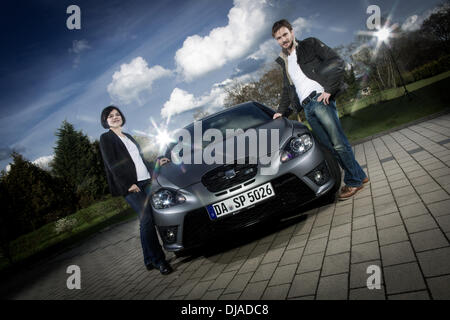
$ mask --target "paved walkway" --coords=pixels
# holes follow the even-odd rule
[[[172,253],[167,254],[176,271],[167,277],[155,270],[148,272],[143,266],[136,220],[103,231],[80,246],[44,264],[37,266],[10,282],[16,287],[11,288],[9,298],[16,299],[251,299],[450,299],[450,115],[444,115],[354,146],[357,159],[364,167],[372,182],[352,200],[336,203],[308,211],[305,218],[241,245],[212,255],[190,258],[176,258]],[[81,290],[68,290],[65,284],[69,275],[65,272],[69,265],[78,265],[81,269]],[[368,266],[378,266],[381,271],[381,289],[367,289]]]

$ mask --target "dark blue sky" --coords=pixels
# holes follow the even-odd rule
[[[30,160],[52,155],[55,141],[54,133],[65,119],[93,138],[98,138],[103,131],[98,120],[101,109],[111,103],[119,105],[127,115],[128,121],[127,131],[152,133],[151,117],[158,124],[167,122],[167,113],[171,114],[169,128],[179,127],[192,120],[192,111],[199,106],[208,107],[218,105],[223,94],[218,84],[235,77],[245,80],[277,56],[278,48],[270,36],[271,24],[282,17],[300,23],[300,38],[316,36],[332,47],[351,42],[357,31],[366,29],[367,7],[372,4],[379,5],[384,15],[392,13],[395,22],[403,23],[411,15],[424,16],[441,1],[375,1],[355,0],[349,1],[277,0],[260,1],[232,0],[126,1],[64,1],[35,0],[31,1],[2,1],[2,16],[0,20],[0,32],[3,45],[0,54],[0,133],[3,138],[0,144],[0,168],[4,168],[9,161],[8,152],[14,149],[19,150]],[[66,25],[66,8],[73,3],[81,8],[81,30],[67,30]]]

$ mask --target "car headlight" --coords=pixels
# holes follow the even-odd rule
[[[281,162],[286,162],[308,151],[312,147],[313,143],[312,137],[308,134],[304,134],[297,137],[292,138],[285,148],[282,152],[281,155]]]
[[[161,189],[152,195],[152,202],[153,206],[157,209],[162,209],[171,207],[184,202],[186,201],[186,199],[181,193],[172,191],[168,189]]]

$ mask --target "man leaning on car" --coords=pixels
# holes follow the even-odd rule
[[[289,115],[289,104],[298,112],[303,109],[313,132],[322,144],[331,150],[345,173],[344,178],[345,186],[341,189],[338,199],[345,200],[350,198],[364,186],[369,180],[356,160],[351,147],[340,123],[335,102],[335,98],[343,89],[344,62],[333,50],[314,37],[300,41],[295,38],[293,28],[287,20],[283,19],[274,23],[272,30],[272,36],[282,48],[280,55],[275,61],[282,67],[283,77],[283,87],[280,105],[277,112],[273,118]]]

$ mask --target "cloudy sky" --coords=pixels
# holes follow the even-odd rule
[[[440,1],[407,0],[387,1],[347,0],[343,1],[321,0],[169,0],[151,1],[145,0],[71,1],[37,0],[22,2],[7,0],[2,3],[2,16],[0,20],[0,30],[2,42],[0,69],[0,169],[5,168],[10,160],[9,155],[12,150],[18,151],[30,160],[45,163],[52,155],[56,140],[55,133],[65,119],[94,139],[98,139],[103,130],[98,119],[102,109],[111,104],[118,105],[127,117],[126,132],[156,134],[153,124],[174,129],[192,122],[192,115],[198,107],[213,111],[221,107],[224,96],[224,87],[235,79],[243,81],[257,78],[259,72],[270,65],[280,52],[276,43],[271,37],[271,27],[274,21],[285,18],[293,23],[298,39],[315,36],[332,47],[352,42],[357,32],[366,30],[367,6],[377,4],[384,15],[392,14],[393,21],[410,29],[417,28],[423,20]],[[69,30],[65,24],[70,15],[65,11],[72,4],[79,6],[81,13],[81,29]]]

